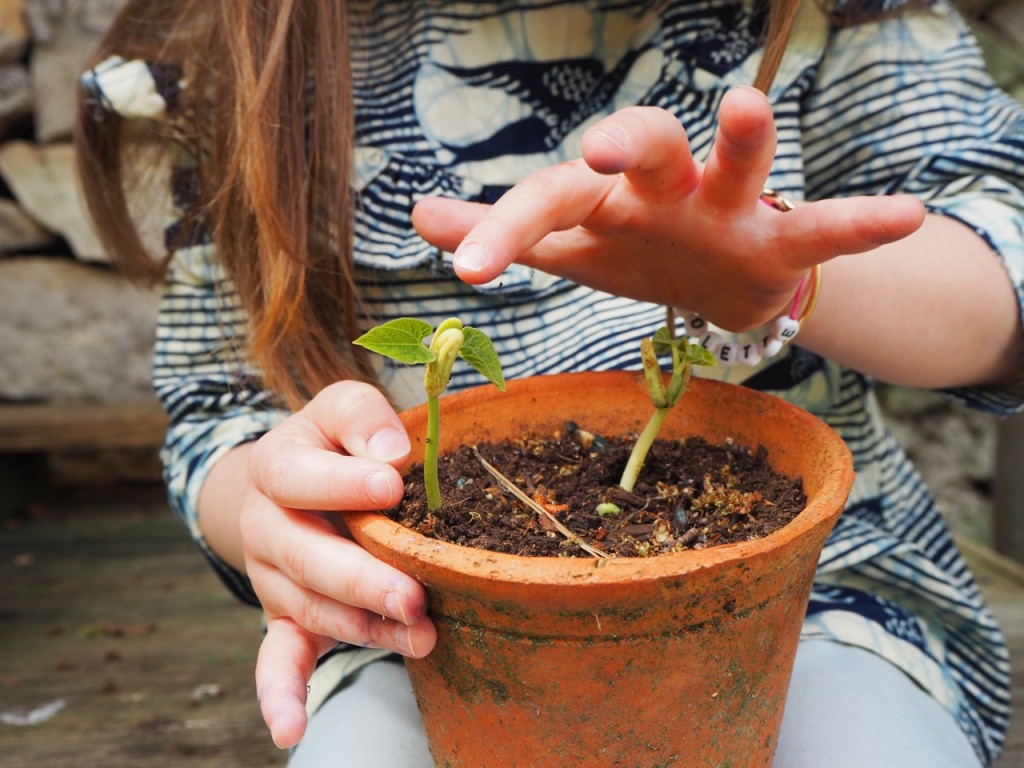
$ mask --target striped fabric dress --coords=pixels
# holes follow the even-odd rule
[[[357,276],[374,321],[410,315],[435,323],[454,314],[493,337],[509,379],[563,371],[638,368],[639,340],[663,322],[663,309],[595,291],[516,265],[493,284],[474,288],[453,278],[449,257],[417,238],[410,224],[410,207],[427,194],[490,202],[528,173],[579,155],[581,134],[597,119],[629,104],[657,105],[678,115],[699,158],[710,149],[718,104],[729,87],[751,83],[761,54],[754,36],[762,21],[750,4],[733,0],[450,2],[391,0],[376,3],[372,18],[356,34],[353,71],[357,109]],[[1024,112],[993,85],[964,23],[945,5],[884,20],[838,28],[810,1],[800,11],[793,39],[772,92],[781,142],[769,184],[795,200],[907,191],[977,231],[1002,258],[1019,296],[1024,300]],[[882,421],[868,378],[801,349],[798,345],[754,368],[720,367],[699,372],[774,393],[815,413],[839,431],[855,455],[857,478],[849,505],[824,550],[803,633],[869,649],[893,663],[954,714],[984,763],[999,755],[1009,711],[1009,665],[1003,640],[920,478]],[[208,244],[201,243],[175,253],[162,306],[154,368],[155,385],[172,419],[164,453],[171,503],[224,580],[241,598],[256,602],[248,583],[210,552],[195,521],[198,491],[212,463],[233,446],[254,439],[285,417],[244,358],[246,322]],[[115,57],[85,75],[83,82],[99,107],[130,117],[173,121],[182,75]],[[963,404],[999,413],[1016,411],[1023,403],[1021,391],[973,389],[948,393]],[[420,373],[381,361],[381,379],[401,404],[416,402]],[[187,201],[188,157],[177,155],[171,233]],[[474,371],[456,366],[453,389],[481,383]],[[951,339],[951,362],[961,354]]]

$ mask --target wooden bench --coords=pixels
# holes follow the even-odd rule
[[[161,445],[167,425],[167,417],[158,402],[147,402],[102,404],[96,403],[0,404],[0,454],[44,453],[60,450],[134,448],[157,447]]]
[[[52,495],[60,473],[54,471],[54,457],[81,452],[99,452],[113,450],[151,450],[154,455],[153,465],[158,466],[155,454],[162,444],[168,419],[156,400],[145,402],[115,403],[105,404],[91,403],[0,404],[0,486],[5,490],[0,496],[0,520],[20,514]],[[154,480],[159,480],[159,470],[153,470]]]

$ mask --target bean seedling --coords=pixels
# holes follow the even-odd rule
[[[428,508],[432,512],[442,507],[438,476],[438,457],[440,430],[440,411],[439,398],[447,388],[456,358],[461,358],[501,390],[505,391],[505,383],[498,356],[489,337],[480,330],[465,325],[458,318],[450,318],[441,323],[435,331],[428,322],[412,318],[400,318],[385,323],[372,329],[352,342],[369,350],[404,363],[425,365],[424,386],[427,398],[427,434],[424,455],[424,482]],[[429,347],[423,340],[433,333]]]
[[[711,353],[701,346],[690,344],[686,336],[674,338],[667,327],[660,327],[652,338],[644,338],[641,343],[641,357],[648,391],[655,408],[654,412],[634,445],[620,481],[620,486],[627,491],[633,490],[647,455],[655,440],[669,411],[679,400],[687,389],[691,376],[693,365],[715,365],[717,361]],[[672,372],[667,386],[657,357],[671,354]]]

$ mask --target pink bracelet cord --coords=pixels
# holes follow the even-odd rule
[[[808,274],[803,277],[798,286],[794,297],[789,317],[794,320],[798,318],[798,312],[800,303],[805,289],[810,276],[810,274]]]

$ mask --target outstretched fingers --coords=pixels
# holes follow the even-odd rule
[[[761,92],[749,87],[738,87],[729,91],[723,98],[719,113],[719,123],[714,143],[707,161],[697,195],[701,201],[716,210],[734,210],[748,208],[756,203],[768,177],[773,163],[777,146],[777,140],[771,104]]]
[[[418,234],[426,241],[448,253],[454,253],[468,233],[490,212],[492,206],[482,203],[470,202],[442,197],[428,197],[417,202],[412,211],[412,223]]]
[[[676,117],[662,109],[651,107],[632,107],[621,110],[602,120],[587,131],[582,140],[582,153],[588,166],[599,173],[608,175],[623,173],[637,195],[644,199],[675,200],[690,193],[699,181],[699,168],[692,155],[685,130]]]
[[[549,234],[574,228],[586,220],[614,186],[615,178],[597,175],[582,161],[572,161],[548,168],[522,181],[501,197],[467,233],[454,253],[454,268],[459,277],[470,284],[483,284],[495,279],[523,253],[533,247]]]
[[[778,247],[788,254],[790,266],[806,268],[841,255],[863,253],[883,245],[903,239],[916,231],[924,223],[925,209],[919,200],[909,195],[895,195],[883,197],[865,197],[825,200],[798,205],[794,210],[776,218],[777,228],[776,240]]]
[[[613,114],[588,130],[583,139],[583,159],[550,167],[516,184],[488,210],[451,206],[453,220],[467,225],[476,215],[480,217],[465,234],[453,257],[456,272],[464,281],[478,285],[497,278],[505,268],[550,235],[593,225],[605,231],[625,228],[638,204],[669,204],[692,192],[699,180],[699,169],[691,154],[685,131],[676,118],[664,110],[650,107],[630,107]],[[439,203],[432,203],[435,222],[423,221],[430,208],[423,207],[416,227],[434,244],[452,245],[452,223],[436,223],[443,216]],[[449,235],[440,237],[437,230],[447,228]],[[613,195],[614,205],[606,204]]]

